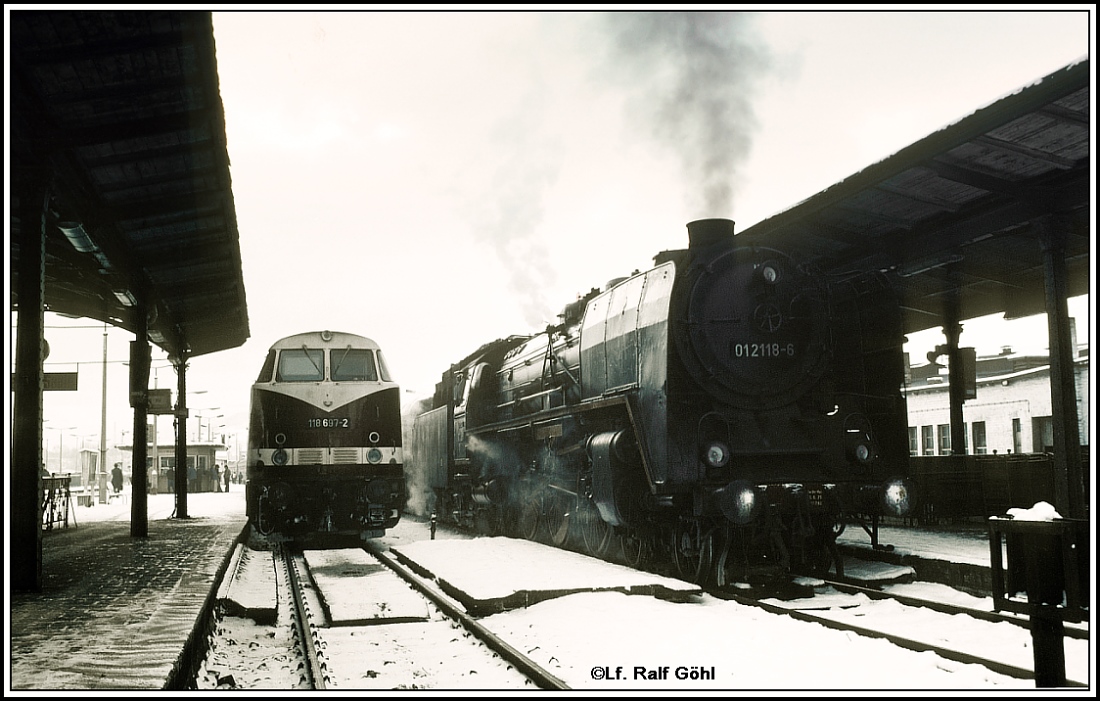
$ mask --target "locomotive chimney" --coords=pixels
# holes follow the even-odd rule
[[[689,249],[698,249],[711,246],[718,243],[724,243],[731,244],[735,233],[734,228],[735,223],[731,220],[725,219],[702,219],[688,223]]]

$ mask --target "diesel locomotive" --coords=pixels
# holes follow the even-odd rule
[[[401,428],[400,389],[391,377],[379,345],[369,338],[347,333],[320,331],[289,336],[272,344],[252,389],[247,463],[246,514],[256,533],[274,540],[332,542],[379,537],[398,523],[404,508],[406,492]]]
[[[689,247],[658,253],[652,268],[612,282],[565,307],[558,322],[537,335],[507,337],[483,345],[444,372],[428,409],[415,419],[413,462],[440,519],[487,533],[531,538],[638,566],[661,559],[682,578],[721,586],[800,573],[823,574],[831,567],[844,574],[835,539],[847,524],[858,523],[875,539],[881,517],[908,515],[914,496],[908,482],[908,448],[900,308],[885,280],[873,273],[833,280],[782,251],[737,242],[732,220],[708,219],[688,223]]]

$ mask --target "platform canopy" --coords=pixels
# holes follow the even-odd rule
[[[949,299],[958,294],[959,320],[1000,313],[1011,319],[1045,312],[1045,245],[1058,245],[1064,252],[1067,297],[1088,294],[1091,256],[1091,197],[1094,189],[1090,159],[1090,62],[1086,59],[1068,66],[977,111],[802,202],[739,233],[739,240],[800,249],[806,258],[837,278],[878,270],[887,276],[900,296],[906,315],[904,332],[911,333],[947,324]]]
[[[249,324],[210,11],[10,11],[10,164],[12,205],[10,258],[12,309],[18,309],[19,276],[35,272],[21,267],[21,251],[39,230],[45,233],[45,310],[96,319],[134,332],[144,310],[150,340],[171,355],[195,356],[240,346],[249,338]]]

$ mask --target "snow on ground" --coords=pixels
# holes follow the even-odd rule
[[[229,492],[206,492],[187,495],[187,508],[188,516],[193,518],[212,517],[239,517],[243,523],[245,519],[244,485],[231,484]],[[105,504],[98,503],[98,495],[93,506],[77,505],[75,493],[70,510],[70,525],[78,527],[82,524],[99,521],[129,521],[132,517],[132,495],[128,483],[120,495],[112,498]],[[173,494],[149,494],[147,498],[147,519],[151,521],[172,518],[175,508],[175,498]]]
[[[428,571],[446,573],[447,582],[479,600],[503,598],[520,591],[529,590],[609,589],[620,587],[660,587],[680,591],[690,591],[698,588],[686,582],[659,576],[603,561],[577,553],[548,547],[534,542],[503,537],[450,542],[441,547],[439,541],[425,540],[391,549],[425,567]],[[538,572],[533,572],[524,563],[537,562],[544,563]]]
[[[879,544],[884,545],[894,545],[894,553],[989,567],[990,560],[988,532],[985,524],[975,523],[950,529],[942,528],[919,529],[890,526],[879,526]],[[869,536],[857,526],[848,526],[838,539],[838,543],[867,545],[870,541]]]
[[[700,594],[682,603],[616,592],[587,592],[572,594],[481,619],[483,624],[556,674],[572,688],[605,691],[771,691],[794,690],[845,691],[850,695],[879,690],[930,692],[1035,690],[1034,683],[990,672],[981,667],[951,662],[932,654],[899,649],[885,640],[871,639],[769,614],[764,611]],[[491,592],[505,585],[503,568],[476,566],[477,550],[464,542],[470,538],[441,528],[432,542],[428,524],[407,517],[378,543],[384,547],[432,553],[436,568],[452,567],[482,581],[470,584]],[[944,533],[923,540],[916,530],[884,528],[882,542],[905,543],[897,551],[981,563],[982,537],[980,530],[955,537]],[[418,676],[428,660],[436,670],[449,665],[448,640],[421,638],[413,627],[402,628],[402,645],[406,659],[392,661],[396,669],[408,670],[409,679],[394,682],[391,688],[459,688]],[[231,492],[188,495],[190,516],[244,515],[243,485],[231,485]],[[113,504],[75,508],[78,521],[129,519],[129,504],[120,499]],[[173,504],[171,495],[149,496],[149,520],[170,517]],[[569,552],[570,566],[555,556],[555,566],[589,570],[603,565]],[[572,576],[564,571],[547,572],[527,568],[527,574],[546,580]],[[486,675],[484,690],[506,688],[494,684]],[[516,540],[516,548],[531,548],[532,544]],[[846,533],[845,538],[866,538],[860,533]],[[989,609],[988,600],[973,604]],[[530,553],[519,562],[535,561]],[[989,639],[990,650],[1001,641]],[[454,655],[467,654],[456,645]]]

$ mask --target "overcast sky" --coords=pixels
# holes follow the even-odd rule
[[[686,222],[709,217],[731,217],[741,231],[985,105],[1090,53],[1093,17],[1076,6],[1077,11],[688,13],[392,12],[215,12],[214,27],[251,335],[242,348],[192,359],[187,387],[205,393],[188,400],[225,433],[245,431],[250,387],[268,347],[281,336],[326,328],[366,335],[380,343],[407,397],[429,394],[445,368],[490,339],[542,330],[578,294],[650,265],[657,251],[687,246]],[[47,426],[85,436],[99,431],[102,328],[48,329],[50,372],[80,361],[80,393],[47,392]],[[129,334],[109,332],[109,441],[130,428],[124,365]],[[964,333],[962,343],[993,353],[1002,341]],[[1039,352],[1045,347],[1045,323],[1040,316],[1026,334]],[[159,387],[176,386],[172,370],[155,373]],[[1085,306],[1070,305],[1085,336]],[[154,367],[168,365],[154,347]]]

